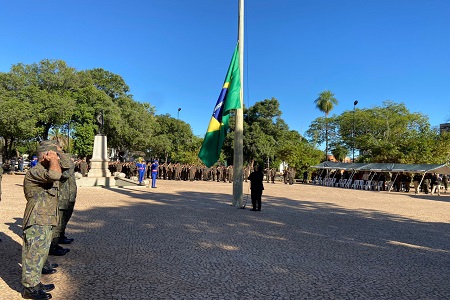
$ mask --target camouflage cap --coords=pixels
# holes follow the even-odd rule
[[[45,140],[40,142],[40,146],[53,145],[59,146],[59,144],[57,140]]]
[[[56,145],[51,145],[52,144],[48,145],[40,145],[37,150],[37,152],[42,152],[53,151],[57,152],[58,150]]]

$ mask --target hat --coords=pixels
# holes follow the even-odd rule
[[[57,140],[45,140],[41,142],[40,145],[41,146],[50,145],[54,145],[58,146],[59,144]]]
[[[52,151],[56,151],[54,152],[58,151],[57,146],[55,145],[40,145],[37,150],[37,152],[43,152]]]

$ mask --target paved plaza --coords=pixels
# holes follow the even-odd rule
[[[266,183],[261,212],[250,212],[251,201],[249,196],[246,210],[231,206],[232,183],[166,181],[158,180],[158,188],[135,187],[111,188],[91,187],[79,188],[75,211],[67,230],[67,236],[75,240],[66,256],[49,258],[60,265],[56,274],[42,276],[42,283],[55,283],[52,299],[320,299],[450,299],[450,193],[439,196],[354,190],[300,184]],[[0,299],[21,299],[21,224],[26,201],[23,195],[23,175],[3,175],[3,192],[0,213]],[[248,194],[248,183],[244,183],[244,193]]]

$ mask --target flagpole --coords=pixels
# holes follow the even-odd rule
[[[234,171],[233,176],[233,205],[243,209],[243,199],[243,105],[244,95],[243,91],[244,85],[244,0],[238,0],[239,4],[238,33],[239,52],[240,80],[241,80],[240,97],[241,108],[236,110],[235,132],[234,143],[234,150],[233,167]]]

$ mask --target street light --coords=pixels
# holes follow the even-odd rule
[[[352,162],[354,163],[355,159],[354,161],[355,144],[355,137],[354,139],[355,131],[355,110],[357,103],[358,105],[358,100],[356,100],[354,101],[353,116],[353,122],[352,139]]]
[[[178,153],[179,136],[180,134],[178,126],[179,128],[178,120],[179,122],[179,114],[181,110],[181,108],[178,108],[177,115],[177,125],[176,123],[177,129],[177,138],[176,149]]]

